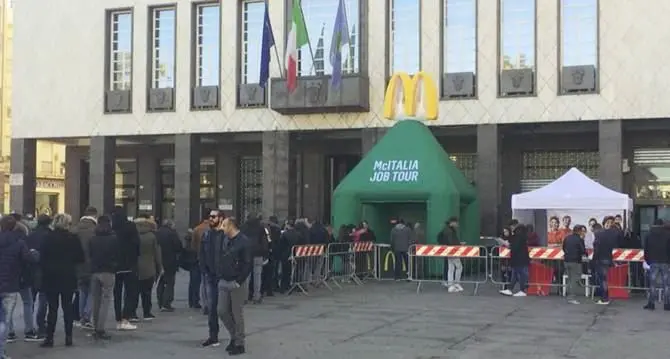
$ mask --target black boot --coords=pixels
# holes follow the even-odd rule
[[[73,339],[71,335],[69,336],[67,336],[65,342],[65,346],[69,347],[73,346]]]
[[[650,303],[646,304],[643,308],[643,309],[652,311],[655,310],[655,304],[653,303]]]
[[[670,304],[664,304],[664,310],[666,311],[670,311]]]
[[[54,345],[54,341],[52,336],[48,337],[40,344],[40,347],[45,348],[52,348]]]

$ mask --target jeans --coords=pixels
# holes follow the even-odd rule
[[[219,318],[217,313],[219,296],[218,283],[219,281],[216,279],[212,279],[206,278],[205,282],[208,301],[209,306],[208,319],[209,337],[212,339],[218,339],[219,329]]]
[[[399,279],[404,279],[408,273],[403,273],[403,266],[406,270],[408,267],[408,252],[403,252],[397,251],[394,252],[395,256],[394,271],[394,279],[398,280]]]
[[[16,305],[18,293],[0,293],[0,306],[3,308],[0,308],[3,312],[4,321],[0,321],[0,355],[4,355],[4,349],[6,342],[7,335],[9,332],[7,327],[7,323],[9,314],[9,308]]]
[[[260,300],[262,296],[261,290],[262,288],[262,278],[264,257],[253,257],[253,270],[252,274],[253,290],[251,294],[251,300]]]
[[[0,358],[4,357],[5,351],[4,349],[6,340],[7,332],[6,317],[6,313],[4,307],[0,301],[0,318],[3,320],[0,320]]]
[[[599,260],[601,261],[596,261],[595,266],[595,274],[597,282],[599,285],[599,292],[600,296],[603,301],[609,301],[608,292],[608,273],[612,263],[607,260],[603,260],[605,261]]]
[[[651,263],[649,271],[649,287],[648,304],[653,305],[654,303],[658,285],[657,282],[660,278],[661,282],[662,296],[665,305],[670,305],[670,265],[666,263]]]
[[[37,329],[40,334],[46,334],[46,317],[47,313],[48,303],[46,295],[43,291],[39,291],[35,296],[36,308],[37,306],[35,318]]]
[[[79,305],[78,310],[79,308],[80,322],[91,322],[91,307],[90,284],[90,280],[86,283],[81,283],[78,288],[79,298]]]
[[[115,279],[113,297],[114,295],[114,306],[115,318],[117,322],[121,322],[123,320],[128,320],[135,315],[138,287],[138,281],[137,274],[133,272],[121,272],[116,274]]]
[[[460,283],[462,277],[463,267],[462,262],[460,258],[447,258],[446,276],[446,280],[449,285]]]
[[[72,305],[73,291],[69,290],[56,290],[52,291],[48,291],[46,294],[48,302],[47,327],[46,337],[49,339],[53,339],[58,314],[59,304],[63,312],[63,320],[65,333],[66,337],[72,337],[73,319],[73,307]]]
[[[516,284],[519,283],[520,291],[526,291],[528,283],[529,275],[529,271],[527,266],[525,267],[512,267],[512,274],[510,282],[509,290],[513,290]]]
[[[217,320],[220,319],[230,335],[231,343],[238,346],[244,346],[245,342],[245,327],[243,311],[247,291],[246,284],[247,281],[237,288],[229,288],[224,281],[220,281],[217,286],[218,316]]]
[[[33,301],[32,290],[29,288],[20,289],[19,294],[22,300],[23,308],[24,332],[27,333],[34,331],[33,312]],[[16,300],[14,300],[13,304],[7,311],[7,329],[8,333],[14,333],[14,323],[13,319],[16,306]]]
[[[105,325],[107,320],[107,316],[110,304],[112,300],[115,279],[115,275],[112,273],[93,273],[91,280],[90,293],[92,305],[91,318],[97,332],[100,333],[105,331]]]
[[[200,269],[197,263],[193,267],[189,272],[188,298],[188,303],[190,308],[194,308],[200,306],[200,302],[201,298],[200,294],[201,290],[202,277]]]

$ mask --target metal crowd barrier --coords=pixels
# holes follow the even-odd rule
[[[609,297],[613,298],[624,299],[629,297],[631,293],[648,291],[650,288],[650,279],[648,273],[643,269],[644,255],[644,251],[640,249],[614,249],[612,254],[613,262],[613,266],[608,269],[608,281]],[[593,260],[592,262],[593,253],[590,250],[589,257],[591,264],[590,266],[592,289],[589,296],[593,297],[598,294],[599,280],[598,276],[594,275],[596,273]],[[663,287],[660,283],[656,288],[661,288]]]
[[[326,273],[327,269],[325,265],[327,261],[327,256],[326,245],[297,245],[292,247],[292,259],[291,287],[288,292],[289,294],[298,288],[303,294],[307,294],[306,285],[312,285],[317,287],[322,285],[332,291],[332,288],[326,283]]]
[[[529,247],[530,264],[528,270],[529,276],[526,291],[527,294],[545,296],[550,294],[554,290],[558,293],[559,289],[565,287],[562,280],[564,272],[563,259],[563,252],[561,248],[543,247]],[[492,283],[499,285],[506,289],[510,283],[512,274],[512,270],[510,262],[511,251],[508,247],[497,246],[492,248],[491,252],[490,277]]]
[[[355,242],[351,244],[351,249],[353,253],[354,271],[354,276],[360,284],[364,279],[373,278],[375,277],[375,246],[373,242]]]
[[[359,285],[363,284],[356,275],[353,247],[351,243],[332,243],[328,245],[327,254],[327,264],[328,272],[327,279],[341,289],[342,287],[339,283],[350,283],[352,282]]]
[[[423,282],[440,283],[451,291],[456,292],[465,290],[460,284],[474,285],[473,293],[477,294],[480,284],[487,282],[488,264],[487,248],[483,246],[470,246],[466,245],[456,246],[432,245],[412,245],[409,252],[409,279],[417,284],[417,293],[421,292]]]

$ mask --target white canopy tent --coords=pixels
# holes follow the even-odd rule
[[[611,210],[616,212],[633,211],[633,201],[628,195],[617,192],[599,184],[574,167],[552,183],[533,191],[513,195],[511,203],[512,209],[515,214],[518,210],[553,209],[575,209],[598,210]]]

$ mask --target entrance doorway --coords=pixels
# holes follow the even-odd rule
[[[639,206],[635,212],[636,214],[636,229],[640,235],[640,238],[644,239],[648,233],[655,220],[659,218],[665,220],[670,220],[670,206],[662,205],[658,206]]]
[[[339,184],[354,168],[361,160],[361,155],[338,155],[336,156],[328,156],[326,169],[327,169],[324,199],[324,217],[332,221],[331,208],[332,203],[331,201],[333,193]]]

